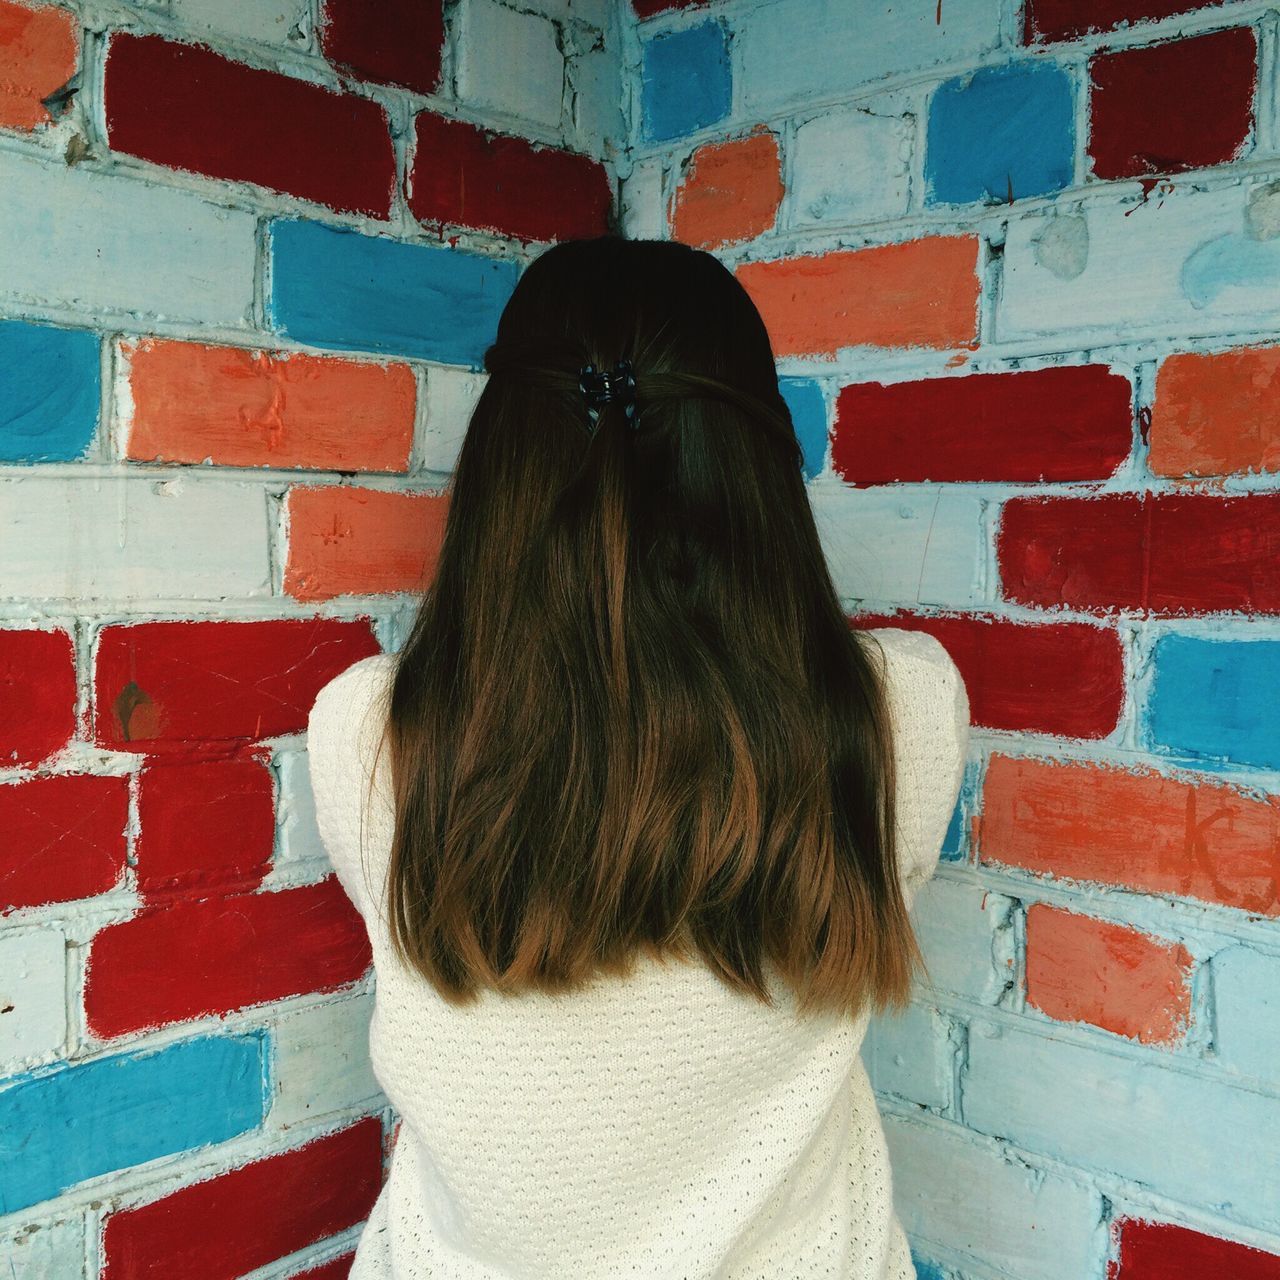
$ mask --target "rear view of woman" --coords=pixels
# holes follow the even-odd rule
[[[944,648],[925,631],[850,628],[829,577],[803,482],[800,455],[761,318],[734,276],[711,255],[678,244],[601,238],[553,246],[527,268],[504,312],[453,478],[442,556],[405,646],[357,663],[323,688],[310,715],[309,756],[322,837],[373,942],[377,1002],[370,1034],[373,1069],[402,1121],[388,1179],[360,1239],[352,1280],[908,1280],[916,1274],[893,1205],[887,1146],[859,1049],[870,1013],[902,1008],[921,963],[907,908],[934,868],[960,785],[970,720],[965,686]]]

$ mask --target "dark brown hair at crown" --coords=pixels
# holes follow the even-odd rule
[[[396,824],[385,895],[394,950],[453,1004],[472,1002],[481,991],[570,993],[598,974],[625,975],[639,957],[704,963],[729,986],[774,1005],[771,966],[797,999],[798,1013],[904,1007],[921,956],[895,874],[893,746],[885,695],[869,652],[875,637],[850,629],[827,570],[803,480],[800,454],[761,317],[732,273],[710,254],[672,242],[628,241],[610,235],[552,246],[526,268],[507,305],[485,362],[490,376],[474,410],[452,479],[446,530],[434,577],[396,663],[386,708]],[[593,432],[577,378],[583,364],[606,369],[630,358],[637,382],[635,429],[617,402],[603,407]]]

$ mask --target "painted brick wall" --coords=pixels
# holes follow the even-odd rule
[[[360,656],[398,646],[442,533],[446,484],[481,378],[478,361],[521,267],[549,241],[607,229],[617,160],[624,146],[618,11],[603,2],[462,0],[95,0],[82,4],[0,0],[0,761],[0,1272],[9,1280],[341,1277],[383,1176],[397,1121],[371,1074],[366,1040],[373,992],[367,940],[319,845],[307,776],[303,730],[317,688]]]
[[[938,876],[916,902],[930,976],[905,1016],[875,1022],[864,1055],[886,1114],[898,1201],[923,1280],[1277,1280],[1280,1270],[1280,585],[1280,114],[1275,0],[953,0],[915,5],[814,0],[383,0],[0,0],[0,823],[0,1257],[15,1280],[150,1276],[340,1277],[380,1180],[396,1123],[368,1070],[368,951],[319,847],[306,784],[304,715],[319,684],[362,655],[399,645],[440,534],[448,475],[481,379],[477,359],[518,272],[546,241],[603,230],[617,208],[626,231],[705,245],[733,267],[767,316],[829,557],[853,622],[929,628],[963,667],[975,715],[972,760]]]
[[[926,1280],[1276,1280],[1280,1275],[1280,233],[1280,11],[1274,3],[1182,0],[943,0],[938,4],[642,0],[622,73],[639,87],[633,149],[621,161],[625,229],[706,246],[731,267],[764,312],[807,455],[811,494],[852,623],[927,629],[947,645],[969,684],[974,724],[969,768],[937,877],[919,896],[914,915],[931,973],[904,1016],[874,1019],[863,1054],[886,1116],[899,1210]]]

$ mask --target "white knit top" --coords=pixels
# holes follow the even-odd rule
[[[363,917],[372,942],[376,995],[369,1039],[373,1071],[402,1122],[386,1181],[360,1238],[351,1280],[849,1280],[916,1280],[905,1236],[894,1211],[888,1154],[880,1117],[859,1052],[867,1021],[829,1016],[797,1020],[784,985],[775,1009],[730,990],[700,964],[644,960],[628,979],[609,978],[571,996],[485,994],[466,1010],[450,1006],[392,955],[381,894],[392,829],[388,749],[384,749],[371,805],[361,804],[393,658],[382,653],[356,663],[321,689],[310,715],[308,746],[319,828],[340,881]],[[879,627],[899,745],[899,835],[907,903],[933,871],[959,790],[968,740],[969,706],[964,682],[942,645],[929,633]]]

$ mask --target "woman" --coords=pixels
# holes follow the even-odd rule
[[[322,689],[310,716],[309,755],[322,837],[372,940],[377,985],[370,1049],[376,1074],[402,1121],[387,1181],[361,1237],[352,1278],[733,1280],[900,1279],[916,1275],[892,1203],[885,1137],[858,1050],[871,1012],[905,1005],[920,955],[907,912],[917,886],[932,873],[959,789],[970,720],[964,685],[943,647],[925,631],[850,629],[827,572],[764,325],[739,283],[713,256],[681,245],[605,237],[553,246],[522,274],[485,359],[489,375],[458,458],[439,566],[403,650],[359,661]]]

